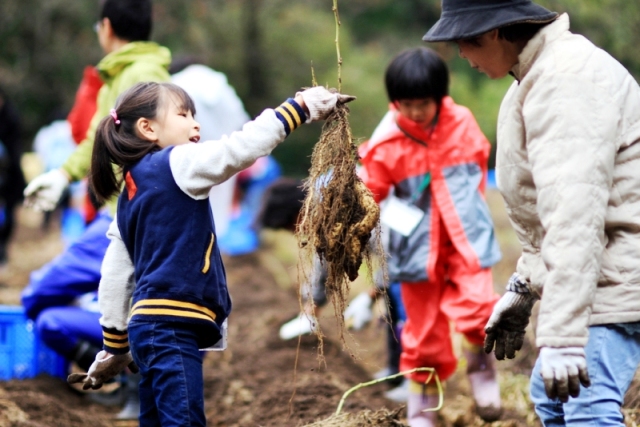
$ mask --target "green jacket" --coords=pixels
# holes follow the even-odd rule
[[[168,70],[171,60],[171,54],[168,49],[153,42],[131,42],[104,57],[97,66],[100,75],[104,83],[98,94],[97,103],[97,111],[93,117],[85,138],[62,166],[63,170],[75,181],[81,180],[88,175],[96,129],[101,119],[109,114],[110,110],[114,107],[117,97],[123,92],[137,83],[147,81],[161,82],[170,80]],[[115,212],[117,197],[113,197],[107,204],[113,213]]]

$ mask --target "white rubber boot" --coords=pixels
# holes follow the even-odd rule
[[[437,427],[437,411],[430,411],[424,412],[425,410],[437,408],[439,398],[436,388],[430,385],[426,387],[422,384],[409,380],[409,388],[407,404],[407,416],[409,427]]]
[[[502,410],[500,392],[495,365],[496,361],[493,353],[487,355],[481,346],[477,346],[466,342],[463,345],[463,351],[467,361],[467,372],[476,406],[476,412],[484,421],[489,422],[498,420],[502,414]]]

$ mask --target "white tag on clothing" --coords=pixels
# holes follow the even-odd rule
[[[382,210],[380,219],[381,223],[385,225],[404,236],[408,236],[413,232],[424,216],[424,212],[420,209],[392,195],[388,197],[383,209]]]
[[[203,349],[199,349],[202,351],[222,351],[226,349],[227,347],[227,329],[228,331],[227,323],[228,319],[226,319],[223,323],[221,328],[221,332],[222,336],[218,342],[211,346]]]

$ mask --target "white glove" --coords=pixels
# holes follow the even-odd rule
[[[544,383],[547,396],[551,399],[559,398],[562,402],[567,402],[570,396],[575,398],[579,395],[581,383],[584,387],[590,387],[590,381],[588,372],[585,352],[583,347],[568,347],[560,348],[542,347],[539,356],[541,364],[541,374]]]
[[[64,191],[69,186],[69,181],[66,175],[59,169],[53,169],[53,170],[35,177],[24,190],[25,201],[25,205],[39,211],[50,211],[54,210]]]
[[[68,384],[83,383],[83,389],[86,390],[90,388],[94,390],[100,389],[105,382],[113,378],[121,372],[127,367],[134,373],[138,373],[138,368],[133,359],[130,352],[120,355],[114,355],[102,350],[96,356],[96,358],[86,374],[73,373],[68,376],[67,380]]]
[[[316,86],[296,93],[296,96],[300,95],[309,111],[309,116],[306,122],[307,123],[326,119],[333,111],[337,103],[346,103],[355,100],[357,97],[338,93],[335,89],[329,90],[322,86]]]
[[[362,292],[355,298],[350,303],[344,313],[345,323],[354,330],[360,330],[374,317],[371,309],[372,303],[372,299],[367,292]]]

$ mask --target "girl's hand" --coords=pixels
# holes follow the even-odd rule
[[[67,379],[68,384],[83,383],[83,389],[87,390],[90,388],[94,390],[101,388],[104,383],[113,378],[121,372],[127,367],[134,373],[138,372],[138,368],[133,359],[130,352],[120,355],[114,355],[102,350],[96,356],[95,360],[86,374],[70,374]]]
[[[334,110],[337,104],[347,103],[356,99],[357,97],[338,93],[334,88],[329,90],[322,86],[316,86],[296,93],[295,99],[302,108],[308,111],[308,116],[307,123],[326,119]]]

